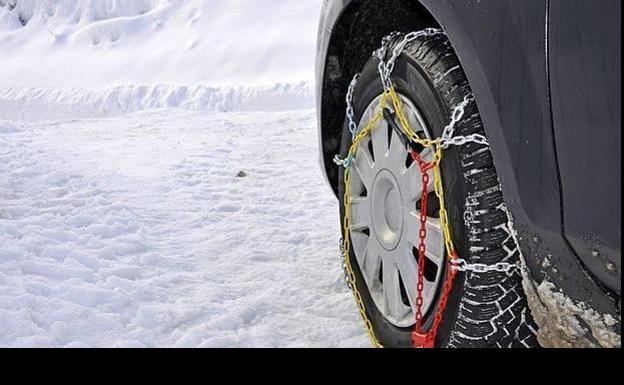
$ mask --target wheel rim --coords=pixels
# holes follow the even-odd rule
[[[422,198],[422,177],[418,165],[412,162],[410,155],[397,134],[389,126],[383,118],[372,131],[371,135],[360,143],[356,153],[351,181],[351,225],[350,232],[354,252],[365,282],[377,308],[388,321],[397,327],[405,328],[414,326],[415,322],[418,275],[418,256],[419,234],[421,226],[419,205]],[[446,257],[443,233],[438,217],[428,211],[427,236],[426,240],[427,256],[425,273],[424,302],[422,311],[425,315],[432,307],[439,289],[443,266]],[[413,131],[431,139],[430,132],[415,105],[403,95],[399,95],[403,105],[403,111]],[[360,130],[381,110],[381,95],[368,106],[359,124]],[[433,160],[433,150],[423,148],[420,156],[427,161]],[[433,182],[426,188],[431,195],[434,191]]]

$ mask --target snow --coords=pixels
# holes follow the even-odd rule
[[[337,207],[329,189],[325,186],[317,162],[314,111],[215,113],[161,109],[108,118],[25,123],[0,123],[0,166],[0,346],[127,346],[256,347],[367,346],[354,301],[343,283],[337,253],[338,228]],[[242,179],[236,175],[242,170],[248,175]]]
[[[0,88],[0,115],[6,119],[44,120],[77,117],[109,117],[154,108],[178,108],[190,110],[227,112],[236,111],[280,111],[309,108],[314,105],[313,93],[309,84],[304,82],[289,84],[276,84],[268,86],[241,86],[209,87],[201,85],[191,86],[158,84],[154,85],[127,85],[97,88],[70,88],[66,89],[52,88],[22,87]]]
[[[354,300],[343,282],[338,253],[339,230],[336,200],[324,182],[318,162],[315,115],[310,84],[320,0],[218,0],[196,1],[118,0],[0,0],[0,259],[0,347],[369,347]]]
[[[0,87],[24,86],[57,87],[104,87],[123,84],[170,84],[224,86],[235,84],[255,85],[312,81],[316,36],[322,0],[96,0],[0,0],[0,33],[0,53],[2,69],[0,73]],[[28,23],[23,27],[20,18]],[[9,5],[17,3],[11,11]]]

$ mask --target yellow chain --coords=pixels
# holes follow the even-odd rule
[[[383,119],[383,111],[390,98],[399,121],[411,141],[424,147],[434,149],[434,158],[432,162],[434,166],[434,176],[435,192],[440,204],[440,223],[444,233],[445,243],[449,258],[456,256],[451,232],[444,194],[444,190],[440,166],[443,155],[441,139],[421,139],[411,128],[408,121],[403,113],[402,103],[393,86],[391,86],[390,90],[384,93],[380,102],[380,111],[355,135],[347,159],[354,160],[361,142],[370,135],[375,126]],[[372,323],[369,318],[360,292],[357,287],[357,282],[351,261],[350,254],[351,243],[350,239],[351,221],[351,170],[346,166],[344,174],[344,180],[345,192],[344,197],[343,248],[345,266],[347,271],[347,280],[352,290],[369,336],[375,348],[383,348],[376,335]]]
[[[347,271],[347,280],[353,292],[361,315],[363,319],[369,336],[375,348],[384,348],[375,335],[373,326],[366,312],[366,308],[361,295],[357,287],[357,280],[352,265],[350,255],[350,245],[351,200],[351,194],[350,190],[351,184],[351,173],[349,168],[345,168],[344,175],[344,184],[345,188],[344,203],[344,209],[345,213],[344,217],[343,230],[344,234],[343,241],[343,249],[345,266]],[[383,115],[380,111],[355,137],[349,152],[349,159],[354,159],[360,143],[372,130],[375,125],[382,119]],[[385,104],[385,97],[382,97],[382,103]]]

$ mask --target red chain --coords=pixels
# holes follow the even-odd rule
[[[423,318],[422,309],[424,302],[424,274],[426,253],[427,223],[428,193],[428,188],[430,180],[429,172],[432,168],[432,164],[424,161],[416,151],[411,151],[411,156],[418,165],[421,171],[423,188],[422,190],[421,211],[420,219],[421,225],[419,235],[419,239],[420,241],[418,249],[419,255],[419,273],[417,291],[418,294],[416,304],[416,331],[421,331]]]
[[[418,152],[412,150],[410,153],[413,159],[418,165],[421,171],[422,179],[422,187],[421,214],[420,218],[421,222],[421,226],[419,234],[420,243],[418,248],[419,254],[419,271],[417,291],[416,310],[416,323],[415,330],[412,335],[413,344],[417,348],[434,348],[439,328],[443,320],[444,315],[457,273],[449,260],[447,270],[450,274],[446,279],[439,305],[431,329],[427,332],[423,330],[423,318],[422,309],[424,305],[424,276],[426,252],[428,198],[429,194],[428,188],[430,180],[429,172],[436,166],[433,163],[424,161]],[[452,260],[457,259],[457,254],[453,251]]]

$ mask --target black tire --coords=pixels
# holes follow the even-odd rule
[[[489,149],[482,145],[470,144],[446,151],[442,166],[447,203],[455,244],[461,257],[473,263],[519,262],[519,251],[508,227],[508,219],[498,178]],[[436,342],[436,347],[538,347],[536,331],[522,286],[522,278],[518,268],[511,273],[490,273],[486,274],[468,273],[458,275]],[[419,39],[408,45],[396,64],[392,77],[398,92],[409,98],[420,111],[435,137],[440,137],[450,118],[453,108],[472,93],[465,75],[449,41],[443,34]],[[350,257],[355,270],[358,286],[377,337],[384,347],[404,348],[412,346],[411,329],[400,329],[386,321],[373,302],[358,266],[355,256],[352,251]],[[357,122],[366,108],[383,90],[377,69],[378,59],[372,58],[361,72],[353,102]],[[476,103],[473,98],[456,130],[456,135],[485,134]],[[342,154],[346,153],[351,145],[351,135],[346,124],[343,129]],[[340,177],[341,217],[344,217],[344,170]],[[430,327],[435,309],[426,315],[425,326]]]

